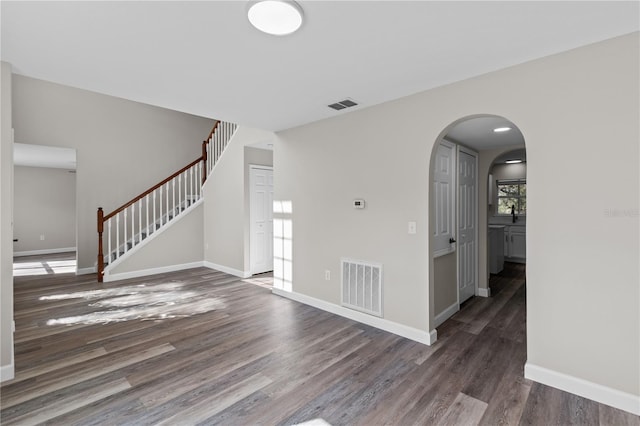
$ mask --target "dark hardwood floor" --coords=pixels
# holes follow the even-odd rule
[[[426,424],[466,425],[533,424],[640,425],[636,416],[523,379],[523,367],[526,357],[525,283],[523,266],[513,264],[502,274],[492,278],[492,298],[473,298],[452,318],[438,329],[439,342],[430,347],[270,294],[267,275],[251,283],[205,268],[99,285],[93,275],[54,274],[15,277],[16,379],[1,386],[1,424],[120,424],[143,425],[158,424],[289,425],[320,418],[333,425]]]

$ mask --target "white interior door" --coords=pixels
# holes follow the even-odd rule
[[[458,249],[458,271],[459,303],[463,302],[475,294],[477,285],[477,170],[477,158],[475,154],[461,149],[458,156],[458,237],[457,241]]]
[[[250,166],[250,269],[252,274],[256,274],[271,271],[273,270],[273,169],[262,166]]]
[[[433,241],[434,247],[433,251],[434,257],[445,255],[451,253],[455,250],[455,182],[456,178],[455,174],[456,164],[456,145],[447,141],[442,140],[437,148],[435,159],[433,187],[435,206],[435,225],[433,229]]]

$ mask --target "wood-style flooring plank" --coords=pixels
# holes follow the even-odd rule
[[[124,379],[117,379],[117,380],[98,386],[93,387],[91,391],[78,395],[73,394],[64,396],[46,405],[41,405],[23,414],[8,421],[3,419],[3,424],[10,425],[36,425],[97,401],[126,390],[130,388],[130,384]]]
[[[462,393],[460,392],[452,404],[451,404],[438,424],[443,425],[477,424],[482,417],[487,407],[487,403],[476,399]]]

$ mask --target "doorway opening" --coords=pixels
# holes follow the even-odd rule
[[[70,148],[14,143],[13,218],[14,276],[77,273],[77,248],[76,194],[77,190],[76,167],[76,149]]]
[[[433,313],[431,329],[435,329],[459,311],[464,302],[475,296],[490,297],[492,292],[489,283],[491,270],[496,271],[501,259],[493,256],[502,248],[502,254],[509,254],[502,260],[524,263],[526,259],[526,153],[523,134],[514,123],[503,117],[492,115],[475,115],[462,118],[452,123],[443,130],[432,150],[430,181],[430,242],[429,249],[430,275],[429,280],[430,308]],[[504,233],[498,237],[493,234]]]

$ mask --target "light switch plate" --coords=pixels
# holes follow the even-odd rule
[[[417,230],[417,225],[415,221],[409,221],[408,224],[408,234],[416,234]]]

